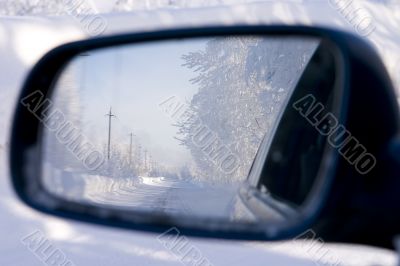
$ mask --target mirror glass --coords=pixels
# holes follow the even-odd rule
[[[208,218],[253,222],[260,219],[253,209],[246,208],[237,193],[249,183],[249,172],[262,145],[271,139],[295,89],[298,85],[321,43],[317,38],[273,36],[225,36],[168,40],[118,46],[90,51],[78,55],[64,68],[54,86],[43,132],[42,151],[42,178],[45,189],[58,197],[71,201],[112,208],[169,215],[185,215]],[[268,181],[255,182],[254,186],[265,190]]]

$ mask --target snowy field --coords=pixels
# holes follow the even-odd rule
[[[86,38],[88,34],[72,16],[61,17],[30,17],[0,18],[0,50],[1,56],[0,75],[0,113],[2,118],[0,122],[0,168],[3,172],[0,181],[0,193],[2,197],[0,204],[0,228],[3,238],[0,247],[0,265],[47,265],[35,254],[30,252],[21,240],[38,229],[42,232],[55,248],[59,248],[74,265],[181,265],[181,259],[163,247],[157,239],[157,235],[106,228],[64,220],[41,214],[26,207],[17,199],[10,185],[7,156],[9,131],[15,101],[24,78],[31,67],[46,51],[65,42]],[[233,6],[229,8],[222,7],[213,9],[203,8],[196,10],[163,9],[156,11],[138,11],[134,13],[126,13],[101,15],[107,23],[106,35],[118,32],[145,30],[178,26],[244,23],[252,24],[261,23],[301,23],[307,25],[323,25],[356,32],[354,26],[341,14],[325,1],[282,1]],[[199,240],[190,238],[190,242],[214,265],[315,265],[318,255],[307,251],[307,245],[297,242],[265,243]],[[366,38],[379,50],[399,93],[400,91],[400,5],[386,5],[361,0],[359,4],[373,16],[376,29]],[[324,248],[332,255],[332,261],[340,261],[341,265],[396,265],[396,254],[390,251],[352,245],[324,244]],[[174,186],[173,181],[162,179],[141,177],[140,186],[155,187]],[[124,192],[129,186],[118,184],[118,189],[106,193]],[[107,3],[97,7],[101,11],[107,11]],[[101,201],[101,196],[90,194],[96,200]]]

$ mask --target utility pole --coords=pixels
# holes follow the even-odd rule
[[[139,143],[137,146],[137,150],[136,159],[138,166],[139,169],[141,169],[141,164],[142,166],[141,159],[141,146]]]
[[[152,157],[153,156],[149,155],[149,171],[152,171],[153,169],[153,162]]]
[[[158,170],[157,160],[156,162],[154,159],[153,164],[153,172],[154,172],[158,175],[159,175]]]
[[[145,148],[144,153],[144,168],[146,172],[147,170],[147,151]]]
[[[109,121],[108,134],[108,143],[107,152],[108,156],[107,157],[109,161],[110,158],[110,149],[111,133],[111,118],[116,116],[113,113],[112,115],[112,111],[111,106],[108,114],[105,115],[108,116]]]
[[[130,141],[129,156],[129,165],[131,165],[132,157],[132,142],[134,134],[132,132],[128,135],[130,136]]]

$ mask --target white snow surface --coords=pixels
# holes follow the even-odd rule
[[[50,242],[64,253],[68,259],[76,265],[182,265],[180,259],[163,247],[154,234],[115,229],[81,223],[48,216],[33,210],[21,203],[11,188],[7,157],[9,133],[14,106],[25,76],[36,61],[48,50],[60,44],[70,41],[87,38],[87,33],[74,18],[65,16],[41,18],[36,17],[12,18],[0,17],[0,51],[1,55],[0,72],[0,112],[1,116],[0,125],[0,168],[2,172],[0,179],[0,194],[3,198],[0,202],[0,230],[2,237],[0,248],[0,265],[46,265],[22,243],[21,239],[37,230],[42,231]],[[139,11],[134,13],[102,14],[107,23],[106,35],[118,32],[151,30],[155,29],[202,25],[256,24],[261,23],[320,25],[354,31],[353,26],[325,1],[296,1],[287,1],[232,5],[228,7],[186,9],[161,9],[149,11]],[[201,251],[204,256],[214,265],[315,265],[320,256],[308,252],[303,243],[290,241],[274,243],[212,240],[189,238],[190,243]],[[373,16],[376,24],[376,29],[368,38],[379,50],[399,93],[400,89],[400,5],[389,6],[361,0],[359,4]],[[342,265],[396,265],[397,260],[394,252],[365,246],[324,243],[324,247],[330,254],[332,264],[337,261]]]

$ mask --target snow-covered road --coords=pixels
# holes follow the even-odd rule
[[[87,193],[86,198],[95,203],[114,206],[120,208],[125,208],[152,211],[158,211],[173,214],[171,213],[189,212],[190,210],[185,201],[179,196],[179,190],[182,189],[181,183],[176,181],[165,181],[164,183],[163,178],[139,177],[116,184],[114,190],[102,192],[99,191]]]
[[[154,212],[154,211],[171,214],[176,213],[217,218],[228,218],[232,209],[232,203],[236,195],[236,188],[231,186],[223,187],[207,186],[201,185],[185,180],[180,180],[175,178],[157,177],[147,177],[141,176],[126,179],[107,181],[111,178],[104,177],[90,178],[86,185],[87,189],[84,194],[83,199],[88,200],[92,203],[106,205],[118,208]],[[99,186],[102,182],[104,186]]]

